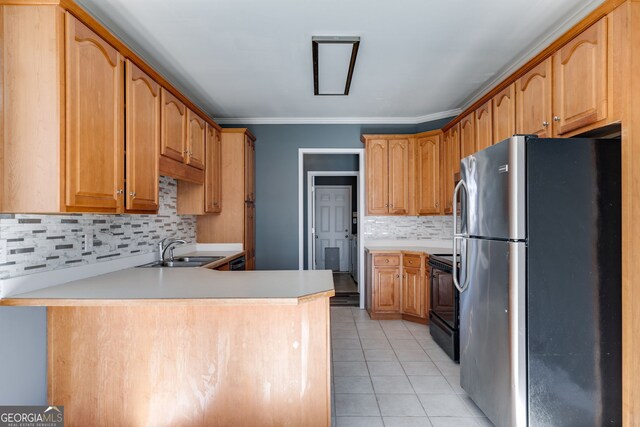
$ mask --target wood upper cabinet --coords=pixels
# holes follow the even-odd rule
[[[204,170],[205,166],[205,149],[206,127],[206,122],[194,112],[187,108],[187,147],[185,151],[185,163],[198,169]]]
[[[493,145],[492,116],[492,105],[491,100],[489,100],[475,111],[475,130],[476,134],[475,141],[476,150],[479,151]]]
[[[555,131],[557,135],[562,135],[577,129],[597,122],[607,117],[607,18],[604,17],[584,31],[556,52],[553,56],[554,94],[553,106]]]
[[[183,103],[166,89],[161,88],[161,155],[180,162],[184,162],[186,157],[187,145],[186,141],[187,133],[187,109]]]
[[[470,113],[461,120],[459,124],[461,158],[464,158],[476,152],[477,151],[475,139],[475,121],[474,112]]]
[[[126,97],[127,101],[126,120],[126,211],[147,211],[154,212],[158,210],[159,187],[159,169],[158,165],[160,142],[160,86],[128,59],[126,65]]]
[[[438,214],[441,212],[440,195],[441,192],[440,181],[441,174],[440,169],[440,156],[441,136],[438,134],[430,136],[418,137],[416,141],[415,148],[416,154],[415,158],[416,202],[416,210],[418,215]]]
[[[206,144],[205,153],[206,157],[205,191],[205,213],[217,213],[221,212],[222,206],[222,185],[221,162],[221,136],[219,131],[211,125],[207,124]]]
[[[492,112],[493,124],[492,128],[493,134],[493,144],[497,143],[512,136],[516,133],[515,118],[516,117],[515,108],[516,103],[515,96],[515,84],[511,84],[495,96],[492,100]]]
[[[400,267],[375,267],[373,275],[373,310],[377,313],[400,313],[401,310]]]
[[[441,154],[441,194],[444,214],[451,214],[453,206],[452,196],[455,185],[454,174],[459,173],[460,155],[459,132],[459,125],[457,124],[444,133],[443,138]]]
[[[405,215],[409,213],[409,189],[411,144],[409,139],[394,139],[389,141],[389,164],[388,168],[389,174],[389,213],[394,214]]]
[[[388,161],[388,140],[375,139],[373,140],[367,140],[365,148],[366,154],[367,211],[369,215],[384,215],[389,213],[389,184]]]
[[[535,134],[541,137],[552,137],[552,60],[549,58],[541,63],[515,81],[516,103],[516,133],[525,134]]]
[[[124,204],[124,103],[123,59],[117,51],[91,30],[67,12],[65,17],[66,85],[66,169],[65,177],[66,189],[65,205],[68,211],[120,212]]]

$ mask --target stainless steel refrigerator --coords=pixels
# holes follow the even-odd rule
[[[459,276],[453,278],[460,291],[460,385],[496,426],[600,426],[621,424],[621,225],[620,140],[564,139],[542,139],[530,136],[515,136],[461,160],[461,178],[454,193],[455,207],[461,199],[459,225],[455,215],[454,251],[461,255]]]

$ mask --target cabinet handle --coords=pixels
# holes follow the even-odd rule
[[[553,119],[555,122],[560,122],[560,120],[561,120],[559,116],[554,116]]]
[[[549,122],[545,121],[542,123],[543,128],[544,127],[548,127],[549,126]]]

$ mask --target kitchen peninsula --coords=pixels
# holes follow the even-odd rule
[[[65,405],[65,415],[77,425],[97,425],[106,420],[115,425],[250,425],[259,420],[261,425],[330,425],[330,354],[329,299],[334,293],[331,271],[216,271],[203,268],[131,268],[9,297],[0,301],[4,306],[46,306],[48,327],[48,392],[50,404]]]

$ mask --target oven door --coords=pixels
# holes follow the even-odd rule
[[[439,317],[442,321],[446,323],[449,328],[456,329],[458,325],[457,306],[458,291],[454,287],[452,279],[452,273],[448,272],[432,267],[431,290],[431,309],[435,315]]]

